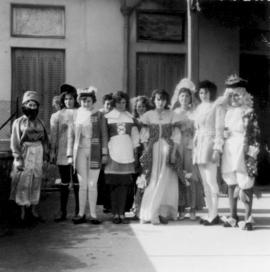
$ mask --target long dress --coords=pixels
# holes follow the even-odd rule
[[[182,159],[182,164],[183,170],[188,174],[192,174],[188,181],[190,185],[186,186],[179,182],[179,207],[189,207],[193,209],[199,210],[204,207],[204,198],[203,189],[199,172],[198,167],[192,163],[193,136],[194,134],[194,122],[192,119],[192,110],[184,110],[180,108],[174,109],[175,115],[174,120],[175,124],[174,135],[174,140],[177,145],[177,147]]]
[[[145,190],[141,204],[140,215],[140,219],[145,222],[159,223],[159,216],[165,217],[168,219],[177,220],[178,204],[178,178],[176,172],[169,164],[170,152],[173,144],[171,139],[172,133],[172,122],[174,114],[168,110],[163,110],[160,115],[156,110],[151,110],[143,115],[141,119],[143,123],[146,127],[142,129],[141,136],[142,142],[147,143],[148,146],[143,156],[147,157],[147,152],[151,152],[150,160],[149,179],[149,183]]]
[[[12,128],[11,143],[11,148],[14,159],[14,164],[15,166],[17,160],[22,160],[24,165],[24,171],[19,171],[14,167],[12,173],[12,182],[10,198],[15,201],[18,205],[23,206],[37,205],[39,203],[41,186],[42,176],[43,160],[48,156],[48,138],[46,130],[42,122],[38,118],[31,121],[24,115],[14,121]]]

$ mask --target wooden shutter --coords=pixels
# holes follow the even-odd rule
[[[39,117],[44,121],[47,128],[49,128],[49,121],[52,110],[51,102],[54,95],[58,94],[60,85],[64,83],[65,77],[65,68],[64,59],[65,54],[64,50],[55,50],[33,49],[26,49],[16,48],[12,50],[12,102],[11,107],[13,113],[15,110],[15,102],[17,97],[19,97],[19,103],[21,103],[23,93],[27,90],[35,90],[40,94],[41,100]]]
[[[137,90],[136,94],[144,94],[150,96],[154,89],[165,89],[171,96],[173,92],[176,85],[183,76],[184,78],[185,70],[185,55],[178,54],[174,54],[138,53],[137,58]]]

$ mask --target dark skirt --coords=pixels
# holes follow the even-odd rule
[[[132,174],[105,174],[106,184],[113,185],[125,186],[129,186],[133,183]]]

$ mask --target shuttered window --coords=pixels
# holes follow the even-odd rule
[[[65,54],[64,50],[55,50],[33,49],[14,48],[12,51],[12,98],[11,109],[13,113],[15,110],[15,102],[18,96],[20,104],[23,93],[27,90],[35,90],[40,94],[41,100],[39,117],[44,121],[47,128],[49,128],[49,120],[52,113],[52,108],[51,104],[53,96],[58,94],[60,85],[64,83],[65,79]]]
[[[172,96],[175,87],[179,80],[184,77],[185,73],[185,54],[169,54],[147,53],[137,53],[137,95],[144,94],[150,96],[154,89],[165,89]]]

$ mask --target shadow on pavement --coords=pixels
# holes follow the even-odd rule
[[[62,223],[54,223],[53,220],[58,209],[59,205],[58,193],[46,193],[42,198],[40,206],[41,215],[46,219],[46,223],[41,223],[32,229],[26,228],[14,228],[14,235],[0,238],[0,271],[21,271],[19,272],[30,271],[39,272],[48,270],[57,272],[66,271],[115,271],[119,272],[138,271],[155,272],[154,268],[129,225],[112,225],[109,215],[102,215],[103,225],[92,225],[88,223],[80,225],[74,225],[70,219]],[[70,198],[70,218],[72,217],[73,211],[72,203],[74,199]]]

